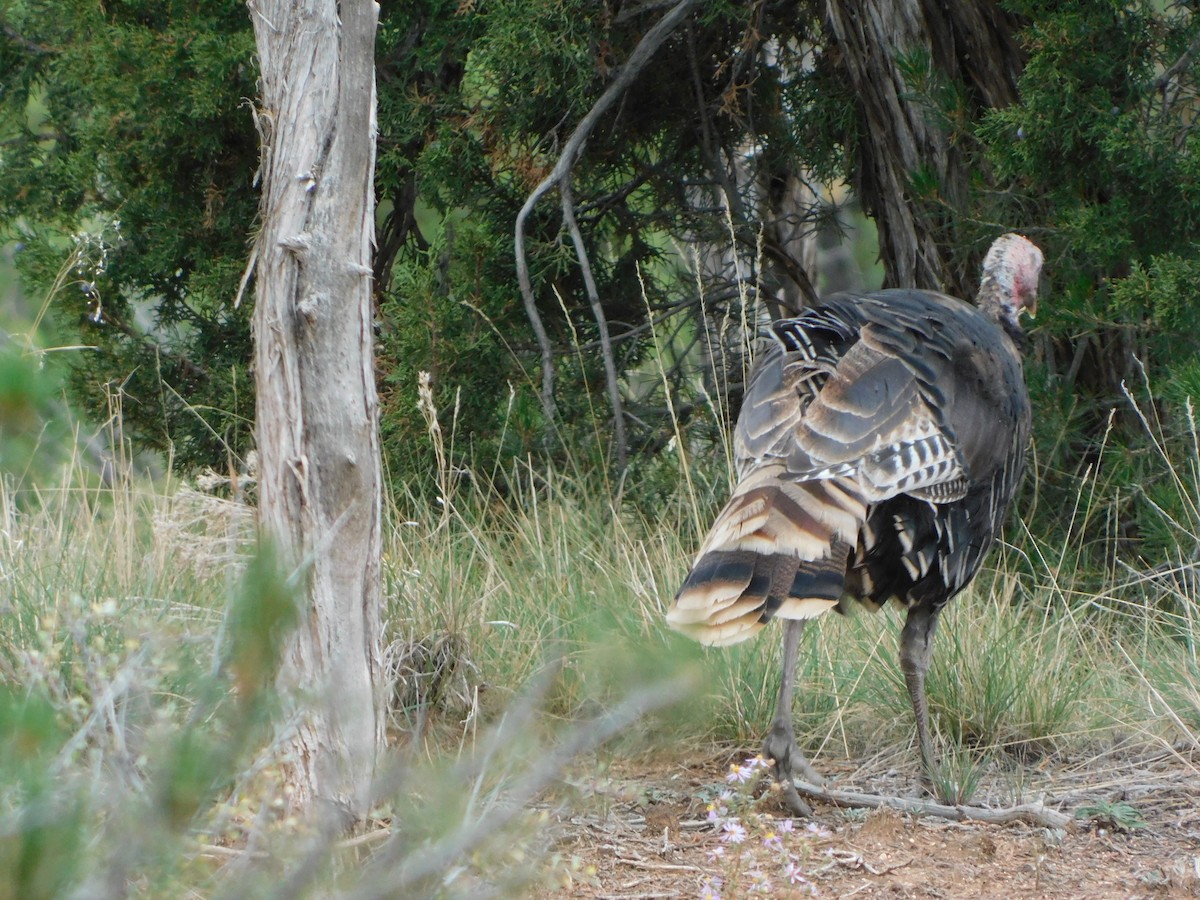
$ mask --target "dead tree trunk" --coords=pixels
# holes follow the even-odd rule
[[[910,184],[918,173],[935,179],[940,200],[948,209],[965,209],[964,195],[970,178],[969,164],[933,111],[913,96],[914,88],[906,76],[905,66],[924,61],[939,77],[964,86],[970,111],[1007,105],[1017,98],[1017,79],[1025,61],[1015,38],[1020,20],[990,0],[944,3],[931,0],[826,0],[827,23],[841,63],[858,98],[860,150],[854,187],[866,211],[875,218],[888,285],[948,291],[959,296],[972,296],[986,241],[975,256],[949,261],[945,249],[954,239],[945,233],[945,216],[914,202]]]
[[[374,42],[379,7],[371,0],[249,0],[261,67],[260,96],[256,117],[262,141],[261,230],[256,247],[255,361],[261,531],[280,546],[304,587],[305,613],[287,652],[280,684],[299,704],[284,762],[295,805],[312,813],[336,813],[342,825],[360,819],[367,810],[376,757],[383,738],[380,702],[380,557],[381,475],[372,351],[371,260],[375,139]]]

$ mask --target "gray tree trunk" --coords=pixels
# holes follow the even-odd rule
[[[960,209],[972,173],[941,122],[924,104],[912,97],[913,86],[906,81],[903,63],[924,60],[942,77],[965,86],[967,103],[975,109],[1006,106],[1017,98],[1017,81],[1025,60],[1015,38],[1020,19],[991,0],[961,0],[952,4],[930,0],[825,0],[829,30],[841,52],[841,62],[858,97],[862,139],[854,187],[867,212],[875,218],[888,285],[943,290],[962,296],[974,296],[984,244],[974,256],[950,261],[946,249],[956,243],[955,236],[945,233],[945,217],[914,203],[909,183],[918,172],[936,178],[939,196],[948,208]]]
[[[280,685],[301,703],[284,764],[296,808],[325,813],[332,807],[346,825],[366,814],[377,754],[383,742],[380,678],[380,561],[381,473],[372,349],[371,260],[375,139],[374,43],[378,13],[375,0],[249,0],[261,68],[259,108],[255,111],[262,142],[261,230],[256,247],[256,307],[254,317],[260,527],[301,574],[307,605],[285,659]]]

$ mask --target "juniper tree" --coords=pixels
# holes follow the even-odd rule
[[[396,481],[418,485],[433,463],[416,403],[418,372],[429,371],[442,417],[457,421],[453,464],[461,468],[543,451],[547,429],[574,454],[614,455],[600,330],[607,328],[636,476],[643,475],[675,434],[657,370],[663,367],[675,417],[699,449],[723,429],[704,398],[739,398],[738,360],[721,367],[721,323],[739,320],[746,299],[779,312],[808,298],[802,237],[817,230],[827,242],[846,221],[842,186],[878,222],[883,281],[960,290],[992,237],[1008,228],[1028,232],[1046,249],[1053,314],[1039,323],[1032,372],[1049,491],[1060,481],[1065,497],[1099,452],[1109,414],[1140,360],[1171,404],[1198,389],[1195,104],[1197,25],[1189,5],[973,1],[935,9],[922,3],[726,2],[697,5],[599,121],[571,169],[571,196],[603,319],[596,316],[558,198],[537,203],[525,225],[534,305],[553,347],[558,422],[546,423],[539,398],[541,350],[515,285],[512,236],[515,216],[581,122],[671,5],[432,0],[383,6],[377,45],[380,111],[378,244],[373,263],[384,451]],[[142,4],[5,0],[0,45],[5,81],[0,207],[27,273],[47,284],[72,233],[120,219],[105,272],[87,280],[104,309],[78,287],[59,301],[63,328],[100,350],[80,356],[74,390],[98,406],[99,384],[122,385],[129,428],[144,445],[173,448],[180,465],[218,464],[250,444],[246,305],[232,307],[255,226],[252,182],[258,164],[248,106],[255,76],[251,37],[241,2]],[[1133,416],[1116,420],[1120,445],[1136,449],[1142,426]],[[822,202],[798,200],[797,182],[810,184]],[[702,292],[687,262],[693,250],[701,259]],[[1135,452],[1121,477],[1140,481]]]

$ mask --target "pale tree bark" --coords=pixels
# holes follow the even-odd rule
[[[374,43],[379,6],[371,0],[249,0],[262,73],[256,117],[262,140],[261,230],[256,247],[255,369],[258,404],[259,516],[262,533],[279,545],[304,587],[305,613],[285,657],[280,684],[298,704],[283,763],[295,806],[343,826],[361,818],[367,811],[376,757],[383,740],[380,677],[380,557],[381,475],[372,351],[371,261],[375,135]]]

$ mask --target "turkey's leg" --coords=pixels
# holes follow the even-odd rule
[[[795,740],[792,715],[792,699],[799,642],[805,628],[805,620],[788,620],[785,624],[781,667],[782,674],[776,712],[763,746],[763,757],[774,762],[774,775],[783,790],[783,802],[796,816],[811,816],[812,810],[796,791],[793,780],[793,771],[797,772],[806,780],[815,785],[823,785],[823,780],[799,750]]]
[[[901,636],[900,665],[906,681],[915,716],[923,770],[927,778],[931,775],[935,760],[928,719],[928,708],[925,693],[925,679],[930,666],[932,647],[938,619],[938,610],[919,605],[910,608]]]

